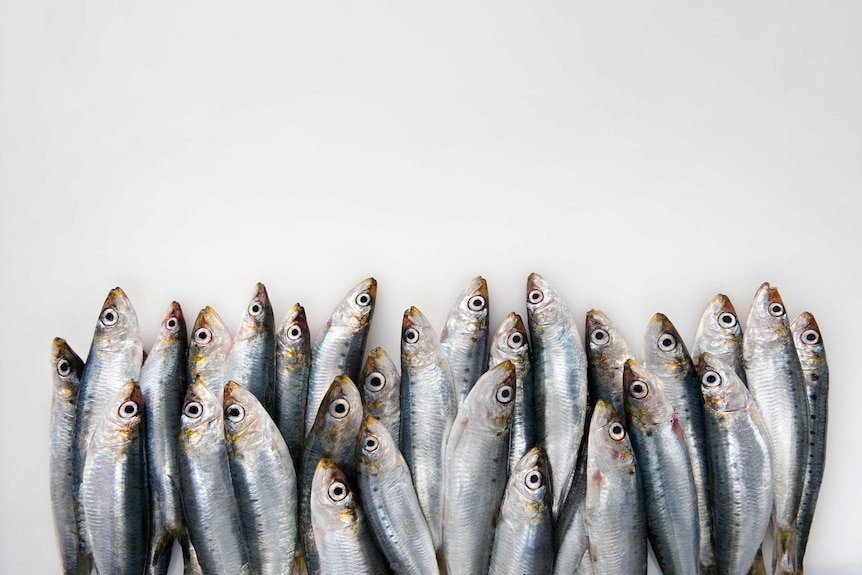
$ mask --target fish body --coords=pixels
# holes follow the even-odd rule
[[[363,411],[366,416],[373,416],[386,427],[394,443],[396,449],[400,449],[400,432],[401,414],[400,399],[401,377],[395,364],[383,348],[378,347],[369,352],[360,380],[360,392],[362,396]]]
[[[409,467],[418,498],[436,549],[440,548],[442,537],[443,480],[446,443],[457,411],[455,392],[447,359],[441,349],[436,333],[424,315],[414,306],[405,311],[402,322],[401,357],[401,451]]]
[[[139,575],[145,568],[148,541],[147,526],[147,483],[144,447],[141,391],[136,381],[130,380],[123,385],[114,399],[110,401],[88,445],[88,451],[84,463],[80,495],[84,514],[85,536],[92,551],[95,570],[100,573]]]
[[[517,463],[536,443],[536,431],[533,378],[527,330],[520,316],[515,313],[510,313],[501,324],[492,338],[488,369],[508,359],[514,364],[516,373],[516,394],[510,436],[510,441],[507,468],[507,476],[511,473]]]
[[[364,358],[367,337],[373,315],[376,296],[377,282],[372,278],[367,278],[351,289],[334,310],[312,348],[311,363],[308,387],[305,420],[306,435],[310,432],[322,400],[334,378],[341,374],[345,374],[354,382],[358,381]]]
[[[804,484],[809,441],[807,397],[801,364],[794,344],[791,329],[781,297],[776,289],[764,282],[755,295],[745,327],[743,351],[748,386],[768,429],[772,448],[774,481],[772,522],[774,537],[773,572],[777,574],[797,574],[797,539],[796,520]]]
[[[215,397],[221,397],[225,382],[225,369],[229,352],[232,345],[232,338],[227,327],[214,309],[208,306],[199,312],[194,325],[189,343],[187,381],[191,383],[198,379],[204,382]]]
[[[583,441],[578,455],[576,470],[570,488],[554,524],[555,549],[554,570],[554,575],[571,575],[579,571],[584,561],[592,562],[588,552],[588,539],[585,513],[587,476],[586,471],[586,448],[589,441]]]
[[[591,404],[595,404],[600,399],[610,403],[617,413],[624,414],[623,401],[623,368],[626,360],[632,358],[629,348],[622,335],[603,312],[593,309],[586,313],[586,355],[588,363],[588,372],[589,392]]]
[[[473,278],[457,297],[450,311],[440,337],[440,344],[450,366],[458,407],[462,404],[472,387],[485,370],[488,363],[488,293],[486,280],[480,276]]]
[[[258,282],[254,293],[247,306],[228,355],[224,373],[224,380],[237,382],[252,391],[258,401],[271,411],[274,384],[275,354],[276,349],[273,310],[265,286]]]
[[[515,396],[515,369],[511,361],[504,361],[485,373],[474,386],[458,413],[447,443],[445,466],[445,492],[443,510],[443,544],[448,574],[453,575],[479,575],[487,572],[491,554],[494,524],[505,488],[509,433]]]
[[[576,455],[584,432],[588,395],[586,354],[574,317],[553,286],[538,274],[534,273],[527,278],[527,306],[534,378],[537,431],[537,442],[547,453],[552,476],[553,500],[553,511],[556,518],[574,473]]]
[[[293,305],[284,318],[276,336],[276,360],[275,382],[273,402],[274,418],[294,461],[294,466],[298,467],[305,434],[305,417],[308,383],[311,361],[310,337],[304,308],[298,303]]]
[[[766,532],[772,507],[772,460],[768,433],[752,397],[732,366],[708,352],[703,352],[698,367],[704,410],[704,416],[710,468],[717,565],[719,575],[745,575],[752,566]]]

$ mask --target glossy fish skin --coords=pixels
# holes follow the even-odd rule
[[[476,383],[459,411],[448,439],[445,464],[445,492],[443,506],[443,545],[448,575],[479,575],[487,572],[491,554],[494,525],[505,488],[508,445],[515,393],[515,367],[510,361],[504,361],[485,373]]]
[[[745,575],[751,568],[767,530],[772,506],[772,463],[768,433],[752,397],[732,367],[708,352],[704,352],[698,367],[704,410],[711,478],[717,563],[719,575]]]
[[[199,312],[194,325],[189,343],[187,382],[193,382],[199,378],[205,383],[212,394],[216,397],[221,397],[226,379],[224,379],[228,355],[232,344],[232,338],[227,327],[213,308],[208,306]]]
[[[141,391],[136,381],[130,380],[123,385],[114,399],[109,402],[102,418],[91,439],[84,464],[80,496],[83,506],[85,535],[93,554],[94,567],[100,573],[139,575],[145,568],[148,538],[147,529],[147,503],[148,497],[144,447]]]
[[[73,481],[72,454],[74,447],[74,435],[76,404],[84,363],[63,338],[54,338],[51,352],[52,396],[50,434],[50,489],[55,532],[65,575],[89,574],[91,564],[81,554],[81,541],[75,515],[75,505],[73,495]]]
[[[371,532],[366,523],[361,506],[354,490],[349,484],[346,474],[340,470],[332,459],[324,458],[319,461],[313,476],[310,506],[316,544],[320,554],[322,572],[333,575],[341,573],[371,575],[388,575],[390,571],[383,556],[374,541]]]
[[[713,538],[712,515],[709,505],[709,480],[706,443],[700,387],[693,363],[682,338],[670,320],[663,314],[657,313],[652,318],[646,331],[643,351],[644,367],[659,379],[666,395],[670,401],[682,429],[688,451],[697,497],[700,532],[699,536],[700,546],[699,557],[701,574],[715,573],[716,561]]]
[[[439,575],[435,551],[430,532],[423,516],[406,461],[398,450],[385,425],[373,416],[366,416],[359,431],[357,450],[358,485],[366,518],[378,544],[395,574]]]
[[[699,573],[699,522],[696,490],[688,450],[682,429],[669,399],[657,377],[633,360],[627,360],[624,369],[624,398],[627,427],[635,454],[643,488],[649,538],[662,572],[667,575],[675,574],[684,575]]]
[[[258,575],[289,575],[294,561],[297,538],[296,512],[297,504],[297,483],[291,455],[276,425],[253,393],[236,382],[229,381],[224,390],[225,431],[232,482],[252,568]]]
[[[528,451],[516,465],[507,483],[495,531],[489,574],[493,575],[552,574],[554,554],[554,540],[549,481],[550,477],[546,459],[540,447],[534,447]]]
[[[809,446],[806,473],[797,520],[797,558],[799,572],[803,573],[803,560],[807,546],[825,464],[828,411],[829,373],[825,349],[819,327],[813,316],[808,312],[803,312],[791,325],[794,343],[801,363],[808,402],[809,426]]]
[[[579,571],[582,566],[582,561],[591,561],[588,551],[588,543],[586,519],[585,515],[587,478],[586,471],[586,450],[588,441],[583,441],[578,455],[576,470],[568,493],[557,517],[554,526],[555,547],[554,575],[571,575]],[[591,566],[583,566],[584,572],[592,572]]]
[[[777,290],[765,282],[758,290],[751,307],[745,329],[743,350],[748,387],[768,428],[772,447],[774,480],[772,525],[774,534],[773,573],[797,573],[797,548],[796,519],[804,482],[809,440],[807,400],[801,364],[797,354],[785,308]]]
[[[595,309],[586,312],[586,354],[588,365],[588,376],[590,400],[593,405],[600,399],[610,403],[617,413],[624,413],[623,400],[623,369],[625,361],[633,357],[627,344],[621,334],[603,312]]]
[[[410,468],[417,495],[431,533],[435,548],[439,550],[442,540],[443,472],[446,444],[457,410],[455,393],[447,360],[441,349],[435,331],[422,313],[414,306],[405,311],[402,324],[401,357],[401,451]]]
[[[276,361],[275,384],[273,404],[274,418],[290,451],[295,466],[298,467],[301,450],[305,436],[305,417],[308,383],[311,363],[310,337],[304,308],[298,303],[293,305],[283,320],[276,337]]]
[[[512,361],[516,371],[516,393],[511,430],[507,470],[508,477],[517,463],[536,443],[534,392],[533,377],[527,331],[520,316],[513,312],[508,315],[496,331],[492,339],[488,369],[506,360]]]
[[[239,513],[234,496],[225,437],[222,398],[214,396],[203,381],[199,379],[189,385],[184,401],[178,444],[178,450],[184,510],[192,543],[204,573],[234,573],[248,575],[252,573],[245,541],[241,530]]]
[[[182,495],[179,488],[179,465],[177,457],[177,438],[179,431],[183,400],[186,391],[187,341],[186,326],[180,305],[172,301],[162,321],[157,338],[141,370],[140,388],[144,400],[142,408],[144,413],[148,480],[150,492],[150,544],[148,549],[147,572],[154,575],[167,573],[171,557],[173,540],[178,538],[184,549],[184,555],[188,556],[188,540],[182,506]]]
[[[265,286],[261,283],[257,283],[254,294],[250,300],[243,315],[240,325],[228,354],[224,375],[224,381],[234,381],[251,390],[260,402],[270,411],[274,386],[275,352],[276,345],[275,340],[273,310]]]
[[[400,399],[401,377],[395,364],[383,348],[377,347],[369,352],[360,380],[360,392],[362,396],[363,411],[366,416],[373,416],[386,427],[395,445],[395,449],[400,449],[400,428],[401,416]]]
[[[587,449],[586,478],[586,517],[589,545],[587,555],[581,563],[588,561],[596,575],[645,575],[647,571],[647,531],[645,519],[645,509],[638,465],[629,434],[610,403],[600,399],[594,408],[591,419]]]
[[[555,289],[538,274],[534,273],[527,278],[527,306],[534,377],[537,430],[537,443],[546,450],[552,474],[553,510],[556,518],[574,473],[575,459],[584,431],[588,397],[587,380],[587,364],[585,350],[573,316]]]
[[[710,302],[703,314],[696,333],[692,356],[693,360],[696,366],[702,353],[708,352],[732,367],[744,384],[746,380],[743,358],[743,332],[736,311],[729,298],[723,294],[718,294]]]
[[[456,298],[448,316],[440,336],[440,344],[450,366],[458,408],[462,405],[472,387],[488,366],[488,293],[486,280],[480,276],[475,276]]]
[[[353,475],[355,467],[356,453],[356,438],[363,416],[360,393],[348,375],[340,374],[332,381],[318,412],[315,422],[305,440],[298,477],[299,486],[298,517],[299,532],[305,555],[306,566],[309,575],[316,575],[322,572],[312,527],[311,508],[312,481],[319,461],[324,458],[332,459],[346,474]]]
[[[364,358],[367,337],[373,315],[376,297],[377,283],[374,278],[367,278],[350,290],[332,313],[329,319],[312,347],[312,360],[309,379],[305,419],[306,436],[308,435],[317,415],[320,404],[334,378],[342,373],[347,375],[353,382],[358,381]]]

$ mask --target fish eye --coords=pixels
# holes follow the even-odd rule
[[[473,311],[480,311],[484,309],[486,305],[486,301],[484,297],[480,295],[475,295],[469,299],[467,304],[469,309]]]
[[[331,416],[337,419],[341,419],[347,416],[350,406],[348,401],[342,397],[331,402],[329,408],[329,412]]]
[[[658,342],[658,348],[662,351],[667,352],[671,351],[675,349],[677,345],[677,340],[671,333],[666,333],[659,337]]]
[[[507,385],[503,385],[497,390],[496,395],[496,399],[501,403],[506,404],[512,401],[514,397],[514,390],[511,386]]]
[[[640,380],[635,380],[630,383],[629,388],[629,394],[636,399],[643,399],[648,395],[649,391],[649,387],[644,381]]]
[[[287,330],[287,335],[289,339],[293,340],[297,340],[302,336],[302,331],[299,325],[294,323],[289,326]]]
[[[195,331],[194,336],[194,340],[197,344],[201,346],[205,346],[212,342],[213,336],[212,331],[208,328],[202,327]]]
[[[203,407],[201,403],[196,401],[192,401],[187,403],[183,410],[184,415],[191,419],[196,419],[200,418],[203,413]]]
[[[104,309],[100,317],[102,323],[107,326],[112,326],[116,324],[119,319],[119,315],[116,309],[111,307]]]
[[[530,291],[527,298],[529,303],[536,304],[540,303],[544,299],[544,295],[542,291],[538,289],[533,289],[535,290]]]
[[[626,434],[624,426],[620,422],[615,422],[608,428],[608,433],[611,438],[616,441],[620,441],[624,438]]]
[[[137,415],[139,409],[138,404],[134,401],[129,400],[123,403],[120,407],[118,411],[119,416],[124,419],[129,419]]]
[[[771,315],[777,317],[784,315],[785,311],[783,305],[777,302],[772,302],[769,306],[768,310]]]
[[[722,312],[718,317],[718,322],[720,326],[727,328],[731,328],[737,325],[737,319],[735,315],[729,312]]]
[[[245,410],[242,405],[236,404],[231,404],[226,410],[226,418],[232,422],[239,422],[243,420],[245,416]]]
[[[172,331],[176,329],[178,326],[178,322],[176,318],[172,317],[167,320],[166,324],[165,324],[168,329]]]
[[[365,439],[363,447],[367,452],[371,453],[377,450],[379,446],[379,442],[378,439],[372,436],[370,436]]]
[[[701,378],[701,381],[704,386],[711,387],[718,386],[721,382],[721,377],[716,371],[710,370],[705,372],[704,372]]]
[[[376,371],[367,375],[365,381],[366,387],[369,391],[376,392],[382,390],[386,383],[386,380],[384,376],[381,372]]]
[[[591,332],[590,337],[591,341],[595,344],[601,346],[607,345],[609,342],[609,335],[607,331],[601,328],[597,328]]]
[[[507,340],[507,344],[510,348],[514,349],[518,349],[523,345],[525,340],[524,335],[519,332],[513,332],[508,336]]]
[[[819,343],[820,339],[820,334],[816,330],[810,329],[803,332],[800,338],[803,343],[811,345]]]
[[[362,306],[366,306],[370,304],[372,300],[371,295],[367,292],[362,292],[356,296],[355,301],[357,305]]]
[[[328,487],[328,494],[330,498],[333,502],[339,502],[346,498],[348,491],[347,486],[343,483],[339,481],[335,481]]]
[[[62,358],[57,361],[56,367],[57,371],[60,376],[65,378],[71,373],[72,369],[70,362],[67,360]]]
[[[411,327],[404,330],[403,340],[407,343],[413,344],[417,342],[419,338],[419,333],[417,329]]]
[[[248,313],[252,316],[256,317],[261,315],[264,309],[262,304],[259,301],[255,300],[249,304],[248,309]]]
[[[525,480],[525,484],[530,490],[534,491],[538,489],[542,486],[543,482],[543,477],[541,472],[537,469],[533,469],[526,475]]]

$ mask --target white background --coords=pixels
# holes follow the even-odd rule
[[[257,280],[267,284],[279,320],[294,301],[305,304],[314,336],[349,287],[371,274],[379,281],[378,304],[369,342],[397,353],[401,313],[416,304],[439,330],[455,295],[477,273],[489,279],[493,328],[512,310],[523,313],[526,276],[536,270],[556,285],[580,319],[592,306],[606,312],[638,351],[648,319],[659,310],[670,316],[690,346],[701,312],[714,293],[725,292],[743,317],[760,282],[777,285],[792,317],[807,308],[819,319],[831,362],[830,422],[827,467],[806,564],[808,575],[862,573],[862,451],[859,428],[860,272],[860,186],[862,178],[862,4],[855,2],[604,2],[487,2],[318,2],[18,2],[0,0],[0,356],[4,408],[0,420],[0,572],[58,573],[48,491],[49,351],[52,337],[61,336],[85,356],[102,301],[112,287],[122,285],[137,308],[146,348],[151,345],[168,302],[178,299],[191,323],[200,307],[212,304],[234,330]]]

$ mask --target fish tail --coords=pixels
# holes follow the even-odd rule
[[[797,536],[795,528],[789,529],[775,529],[773,557],[773,571],[775,575],[797,575]]]
[[[195,549],[189,537],[187,529],[178,538],[182,550],[184,565],[184,575],[204,575],[203,570],[198,561]]]
[[[146,571],[147,575],[166,575],[168,571],[172,554],[174,537],[167,530],[160,533],[154,534],[149,546]]]

